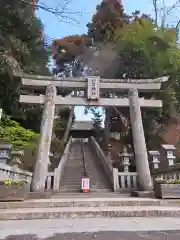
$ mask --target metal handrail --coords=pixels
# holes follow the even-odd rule
[[[86,164],[85,158],[85,154],[83,142],[82,137],[81,140],[82,153],[84,166],[84,176],[88,177],[86,176],[88,176]]]

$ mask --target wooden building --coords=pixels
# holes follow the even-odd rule
[[[91,136],[95,136],[95,130],[93,125],[91,121],[75,121],[71,129],[70,134],[73,138],[78,138],[82,137],[83,138],[87,138]]]

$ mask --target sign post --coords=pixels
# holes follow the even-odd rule
[[[89,191],[89,178],[87,177],[83,177],[81,183],[81,189],[83,193],[88,193]]]

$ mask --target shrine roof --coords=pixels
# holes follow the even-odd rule
[[[72,130],[82,130],[80,131],[87,130],[93,130],[94,128],[94,127],[91,121],[75,121],[71,129]]]

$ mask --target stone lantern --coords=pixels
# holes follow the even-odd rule
[[[158,169],[159,168],[160,160],[160,152],[158,151],[148,151],[149,155],[149,161],[152,168],[153,169]]]
[[[10,159],[10,154],[12,150],[12,145],[10,144],[0,144],[0,164],[7,164]]]
[[[165,167],[171,166],[175,164],[176,157],[175,155],[176,151],[176,147],[173,145],[167,144],[165,144],[161,146],[161,164],[165,166],[163,166],[161,167],[167,166]]]
[[[24,151],[12,151],[11,153],[11,157],[12,159],[10,163],[14,168],[18,168],[21,163],[21,158],[24,154]]]
[[[125,146],[124,149],[123,153],[119,155],[122,159],[122,161],[121,166],[122,164],[124,168],[124,172],[129,172],[129,166],[131,165],[130,162],[130,157],[133,155],[127,152],[127,148]]]

